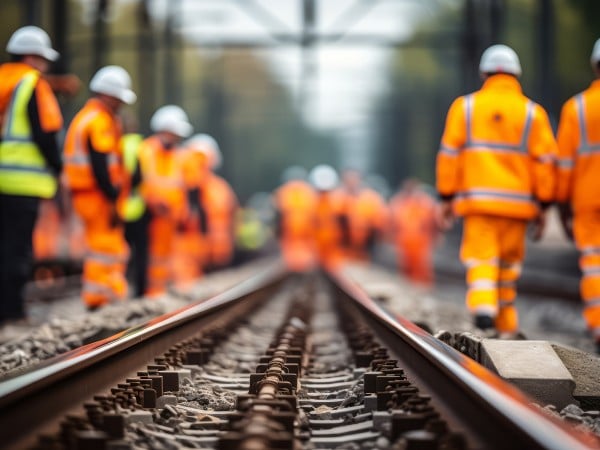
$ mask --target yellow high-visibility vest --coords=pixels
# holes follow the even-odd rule
[[[57,180],[50,170],[45,159],[38,146],[33,140],[30,121],[27,112],[27,106],[40,75],[36,70],[25,75],[20,81],[13,92],[2,130],[2,140],[0,144],[0,193],[13,195],[51,198],[55,195],[57,188]]]

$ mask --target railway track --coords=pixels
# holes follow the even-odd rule
[[[598,448],[599,441],[539,412],[524,395],[473,362],[404,319],[394,317],[369,298],[360,288],[341,275],[291,275],[273,267],[220,295],[49,360],[26,373],[0,383],[0,439],[7,448],[74,449],[178,448],[231,449],[343,449],[579,449]]]

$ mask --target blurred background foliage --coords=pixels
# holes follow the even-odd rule
[[[337,130],[310,127],[293,95],[263,56],[270,49],[214,45],[202,49],[172,30],[181,0],[171,0],[165,16],[150,16],[148,6],[151,0],[1,0],[0,41],[5,43],[15,29],[26,24],[36,24],[47,30],[63,56],[53,69],[77,74],[86,85],[96,69],[106,64],[122,64],[131,74],[140,100],[125,113],[135,119],[141,132],[148,133],[148,122],[153,110],[166,103],[178,103],[187,111],[197,131],[212,134],[220,143],[224,156],[223,174],[232,184],[243,202],[255,192],[272,190],[279,184],[281,172],[290,164],[299,164],[308,169],[323,161],[339,167],[344,165],[344,149]],[[368,124],[371,137],[368,148],[370,166],[361,169],[381,174],[393,188],[406,176],[417,176],[433,184],[435,159],[447,109],[454,98],[480,86],[477,66],[481,52],[491,43],[502,42],[513,47],[520,56],[524,71],[522,82],[525,93],[546,107],[555,125],[565,99],[589,86],[592,76],[588,57],[595,39],[600,37],[600,2],[596,0],[439,0],[431,2],[430,13],[420,21],[410,39],[392,48],[386,65],[385,86],[371,103]],[[67,123],[87,99],[87,89],[82,89],[76,98],[61,99]]]

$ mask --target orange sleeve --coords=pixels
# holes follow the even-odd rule
[[[112,118],[106,114],[98,114],[89,126],[89,135],[92,146],[95,150],[101,153],[119,152],[120,147],[119,140],[118,131]]]
[[[536,104],[529,138],[529,152],[533,161],[532,165],[534,185],[534,192],[537,199],[543,202],[551,202],[555,200],[556,177],[556,158],[558,151],[556,141],[554,137],[546,111],[540,106]]]
[[[35,89],[36,100],[37,102],[40,119],[41,128],[46,132],[59,132],[63,125],[63,118],[56,98],[48,82],[44,79],[40,78],[37,83]]]
[[[558,169],[556,199],[559,202],[568,202],[571,196],[572,188],[572,176],[576,151],[579,144],[579,128],[574,98],[572,98],[563,106],[560,117],[557,135],[558,151]]]
[[[437,156],[436,169],[436,187],[441,196],[453,196],[459,188],[460,158],[460,152],[466,141],[466,126],[464,106],[464,97],[460,97],[452,103],[447,115],[445,129],[443,134],[439,151]]]

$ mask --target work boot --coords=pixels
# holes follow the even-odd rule
[[[600,340],[598,340],[595,342],[595,346],[596,354],[600,355]]]
[[[492,316],[485,314],[476,314],[474,318],[474,325],[478,328],[482,330],[486,330],[490,329],[495,328],[494,322],[494,318]]]

